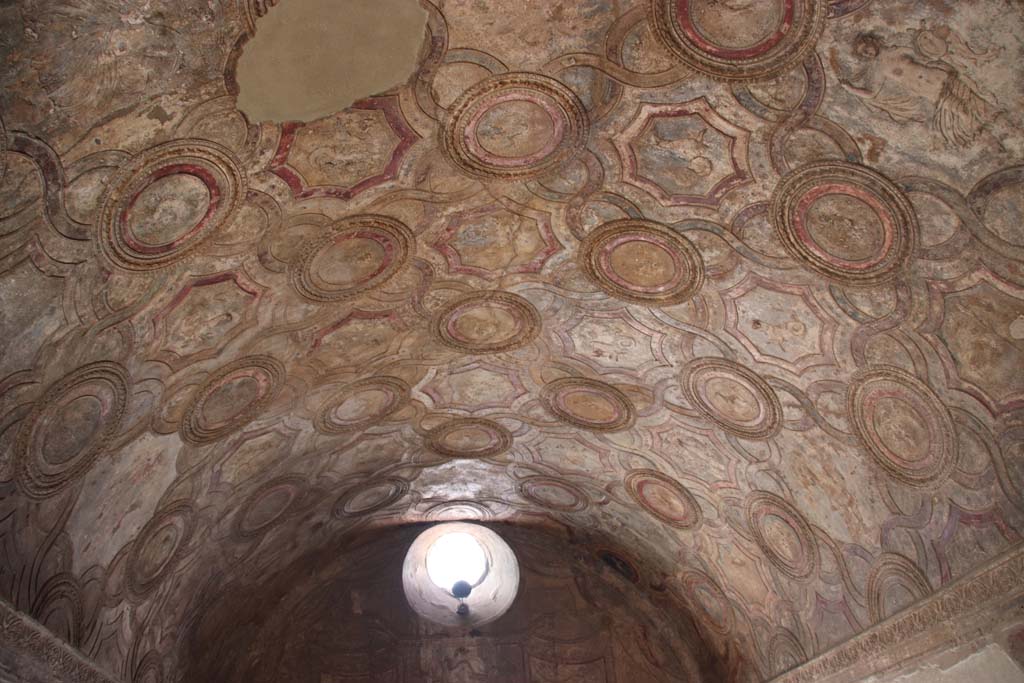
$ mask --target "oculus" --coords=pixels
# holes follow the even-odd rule
[[[420,534],[409,548],[403,564],[403,588],[410,607],[423,618],[443,626],[463,628],[475,628],[494,621],[506,613],[513,603],[518,592],[520,576],[517,558],[508,544],[494,531],[477,524],[455,522],[435,525]]]

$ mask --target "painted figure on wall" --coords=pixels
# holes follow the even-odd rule
[[[996,55],[995,51],[979,51],[971,48],[959,35],[947,28],[933,30],[923,27],[911,33],[911,48],[894,44],[875,32],[860,33],[853,40],[853,54],[864,66],[851,79],[840,78],[841,85],[871,107],[880,110],[899,123],[915,122],[926,125],[951,146],[964,147],[973,143],[986,131],[995,137],[999,144],[1004,147],[1010,136],[1004,113],[993,96],[988,94],[967,74],[967,70],[992,60]]]

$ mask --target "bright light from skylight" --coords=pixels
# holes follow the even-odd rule
[[[487,571],[487,560],[483,549],[476,539],[468,533],[457,532],[443,535],[434,542],[427,551],[426,560],[427,572],[432,582],[438,587],[449,592],[457,581],[465,581],[474,587],[482,580]]]

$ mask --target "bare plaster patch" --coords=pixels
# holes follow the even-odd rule
[[[425,33],[427,14],[416,0],[288,0],[275,7],[258,22],[256,34],[244,48],[238,64],[236,77],[240,88],[238,107],[253,121],[311,121],[347,108],[356,101],[385,91],[406,81],[414,72]]]

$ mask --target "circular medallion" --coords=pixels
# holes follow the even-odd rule
[[[400,409],[408,402],[411,389],[407,383],[398,378],[385,376],[365,379],[349,384],[326,402],[314,419],[314,426],[317,431],[326,434],[339,434],[362,430],[373,426],[383,421]]]
[[[517,179],[539,175],[556,168],[576,155],[587,143],[589,124],[584,105],[570,88],[549,77],[528,73],[507,73],[489,77],[467,89],[452,105],[441,131],[441,146],[450,159],[462,170],[477,177],[501,179]]]
[[[262,413],[275,398],[284,380],[285,372],[283,364],[270,356],[251,356],[234,361],[214,372],[196,392],[185,411],[179,430],[182,440],[194,445],[202,445],[215,442],[244,427]]]
[[[51,385],[35,403],[23,422],[14,446],[14,460],[15,476],[20,489],[28,498],[43,499],[56,494],[68,487],[89,470],[120,430],[127,410],[130,378],[126,370],[113,362],[96,362],[75,370]]]
[[[540,332],[541,322],[540,314],[526,299],[511,293],[487,291],[464,296],[447,305],[436,317],[433,326],[434,333],[443,344],[461,351],[478,354],[508,352],[522,347],[533,341]]]
[[[914,562],[900,554],[886,553],[878,558],[869,575],[867,585],[868,612],[871,623],[878,623],[904,608],[925,598],[932,592],[931,586],[926,577]]]
[[[745,439],[767,439],[780,432],[782,421],[782,409],[776,394],[764,380],[750,369],[727,359],[709,357],[696,359],[686,364],[681,374],[682,389],[688,401],[702,414],[728,432]]]
[[[293,511],[295,502],[300,499],[308,484],[304,478],[296,476],[287,476],[277,478],[261,486],[244,501],[239,511],[234,517],[231,534],[238,540],[247,540],[259,537],[275,526]]]
[[[842,284],[854,286],[869,286],[885,282],[899,274],[914,253],[918,238],[917,218],[910,200],[895,184],[880,174],[866,167],[838,161],[824,161],[802,166],[784,177],[774,193],[771,212],[773,222],[786,250],[809,269]]]
[[[897,368],[881,367],[857,373],[848,389],[848,408],[854,431],[877,464],[891,477],[909,486],[918,487],[936,487],[946,481],[958,462],[958,444],[952,419],[946,407],[930,388],[915,377]]]
[[[649,513],[664,523],[679,529],[691,529],[696,527],[702,522],[702,512],[698,502],[686,488],[673,479],[655,470],[643,469],[630,471],[627,475],[625,481],[626,490],[635,501]]]
[[[582,269],[603,290],[613,297],[630,302],[653,306],[667,306],[690,300],[701,288],[704,281],[704,263],[699,253],[689,240],[660,224],[636,219],[623,219],[607,223],[590,233],[581,244],[578,258]]]
[[[577,486],[557,478],[545,476],[531,476],[520,481],[518,485],[519,494],[526,500],[542,508],[557,512],[579,512],[587,508],[589,504],[588,496]]]
[[[302,249],[297,259],[290,265],[289,274],[292,285],[303,297],[316,302],[334,302],[355,296],[382,285],[399,272],[408,262],[415,249],[415,236],[404,224],[387,216],[375,215],[358,215],[341,220]]]
[[[513,439],[511,434],[504,426],[491,420],[476,418],[457,418],[449,421],[431,430],[426,437],[426,447],[438,455],[450,458],[486,458],[501,455],[511,447]]]
[[[609,432],[625,430],[631,427],[635,421],[635,409],[625,394],[617,388],[603,382],[584,378],[568,377],[549,382],[543,389],[542,398],[548,410],[560,420],[568,424],[588,430]]]
[[[651,25],[658,38],[681,63],[704,75],[718,80],[739,81],[767,80],[796,67],[814,47],[824,28],[828,5],[827,0],[731,0],[727,3],[716,0],[650,0]]]
[[[703,572],[696,570],[684,571],[680,578],[687,601],[697,609],[698,616],[704,624],[716,632],[723,635],[728,634],[732,629],[734,620],[731,603],[717,583],[709,576]]]
[[[128,587],[135,595],[143,596],[152,591],[175,567],[183,555],[194,532],[196,524],[196,516],[191,504],[180,502],[158,511],[150,521],[145,525],[132,545],[127,560],[126,578]]]
[[[807,579],[816,571],[818,564],[817,550],[812,530],[802,515],[788,502],[773,494],[759,491],[750,494],[745,503],[746,518],[756,543],[769,561],[784,574],[794,579]]]
[[[393,477],[385,477],[379,479],[366,481],[354,486],[341,495],[333,507],[333,516],[339,518],[363,516],[392,506],[404,497],[409,492],[409,483],[405,480]]]
[[[97,222],[99,249],[108,261],[119,268],[132,271],[142,271],[163,268],[183,259],[234,216],[246,193],[246,179],[238,162],[228,150],[211,142],[200,140],[178,140],[151,148],[129,160],[109,181]]]

